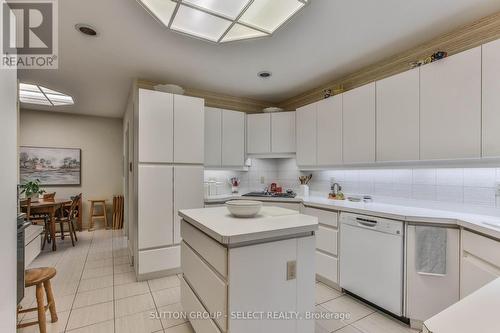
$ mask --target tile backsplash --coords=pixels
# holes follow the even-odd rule
[[[500,200],[497,200],[497,188],[500,183],[500,168],[409,168],[405,169],[390,169],[330,170],[312,171],[313,177],[309,185],[312,191],[324,193],[329,192],[331,183],[336,182],[343,186],[343,191],[348,194],[363,194],[377,197],[405,199],[443,203],[448,203],[495,208],[500,208]],[[296,190],[298,186],[298,177],[309,172],[302,172],[297,168],[295,159],[252,159],[252,164],[248,172],[238,171],[205,171],[205,179],[214,178],[221,182],[225,182],[234,175],[242,180],[241,186],[242,190],[261,190],[272,182],[276,182],[284,188],[291,188]],[[264,177],[264,184],[261,184],[261,177]],[[231,190],[228,182],[227,191]]]

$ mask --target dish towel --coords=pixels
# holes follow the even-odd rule
[[[447,229],[445,228],[425,226],[416,226],[416,240],[415,244],[416,262],[416,269],[418,273],[444,275],[446,274],[446,259],[447,237]]]

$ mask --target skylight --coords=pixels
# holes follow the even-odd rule
[[[20,83],[19,88],[19,98],[20,102],[24,103],[41,105],[50,106],[56,106],[73,105],[74,103],[73,98],[70,96],[54,90],[49,89],[45,87],[37,85],[22,83]]]
[[[308,3],[308,0],[138,0],[143,6],[148,11],[159,21],[167,27],[177,32],[213,42],[220,43],[260,37],[270,36]]]

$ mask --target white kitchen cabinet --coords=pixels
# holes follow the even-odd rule
[[[317,166],[329,166],[342,164],[342,95],[340,94],[318,102],[317,105]]]
[[[343,138],[342,142],[343,146],[343,160],[345,164],[364,163],[371,163],[375,162],[375,111],[376,107],[375,98],[375,82],[361,87],[348,91],[343,94]]]
[[[446,274],[442,275],[421,273],[416,270],[416,226],[410,224],[407,228],[407,258],[406,262],[407,274],[407,317],[414,321],[421,322],[426,320],[445,309],[459,300],[459,261],[460,233],[459,229],[447,228],[446,267]]]
[[[462,230],[462,237],[461,265],[460,278],[460,298],[463,298],[482,287],[496,278],[500,277],[500,242],[466,230]]]
[[[298,166],[315,166],[317,162],[317,102],[297,109],[296,114],[296,158]]]
[[[173,244],[179,244],[181,239],[180,234],[180,223],[181,219],[178,214],[178,210],[182,209],[199,208],[204,206],[204,202],[203,179],[204,175],[202,166],[175,166],[173,170],[174,197],[173,198],[173,219],[174,223],[173,234],[174,235]]]
[[[302,214],[318,217],[319,227],[316,233],[316,277],[322,282],[335,288],[338,288],[339,265],[338,250],[339,231],[338,228],[338,211],[331,211],[305,206],[302,211]]]
[[[182,231],[181,260],[183,272],[181,279],[181,302],[184,310],[189,312],[194,311],[205,313],[221,312],[222,316],[214,319],[190,320],[192,325],[197,332],[293,332],[297,333],[314,332],[314,320],[281,320],[277,319],[247,320],[224,316],[224,314],[248,313],[250,311],[279,311],[304,313],[314,310],[314,236],[280,240],[249,245],[230,247],[217,242],[187,222],[182,221]],[[287,278],[287,265],[296,262],[295,277]]]
[[[295,127],[296,129],[295,120],[295,112],[278,112],[271,114],[271,151],[274,153],[295,153],[296,149],[295,144],[296,136]]]
[[[156,91],[143,89],[139,89],[138,98],[138,103],[140,111],[138,115],[138,124],[139,130],[138,141],[139,153],[138,151],[139,162],[169,163],[173,161],[173,118],[174,114],[173,107],[173,95]]]
[[[300,203],[281,202],[277,201],[270,201],[272,202],[267,201],[263,201],[263,206],[271,206],[284,208],[297,211],[298,212],[300,212]],[[258,202],[258,198],[254,198],[251,200],[257,200]]]
[[[204,164],[204,99],[180,95],[174,95],[174,117],[173,121],[174,127],[174,163]],[[160,145],[168,144],[165,142],[159,142]]]
[[[204,165],[207,167],[220,167],[222,159],[222,114],[221,110],[216,108],[206,107],[205,110],[205,129],[204,133],[205,137],[204,146]]]
[[[245,113],[236,111],[222,110],[222,167],[243,167],[245,162]]]
[[[268,112],[267,114],[249,114],[247,117],[247,150],[248,154],[263,154],[271,152],[271,116]]]
[[[140,250],[171,245],[173,242],[173,207],[172,203],[173,195],[173,188],[172,184],[173,174],[173,167],[166,165],[158,165],[139,165],[138,174],[138,219],[140,222],[138,233],[138,246]]]
[[[420,76],[419,69],[417,68],[376,82],[376,145],[377,143],[376,155],[377,161],[414,161],[419,160],[419,135],[420,91],[419,93]]]
[[[477,47],[421,67],[420,72],[421,76],[420,83],[420,160],[480,158],[481,152],[481,47]]]
[[[496,40],[482,46],[482,157],[500,157],[500,66],[500,40]]]

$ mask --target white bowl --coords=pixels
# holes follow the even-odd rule
[[[233,216],[238,217],[252,217],[258,214],[262,207],[262,202],[249,200],[232,200],[227,202],[226,201],[226,206],[229,211]]]
[[[274,107],[267,107],[269,108],[264,108],[262,111],[265,113],[280,112],[284,110],[282,108]]]

